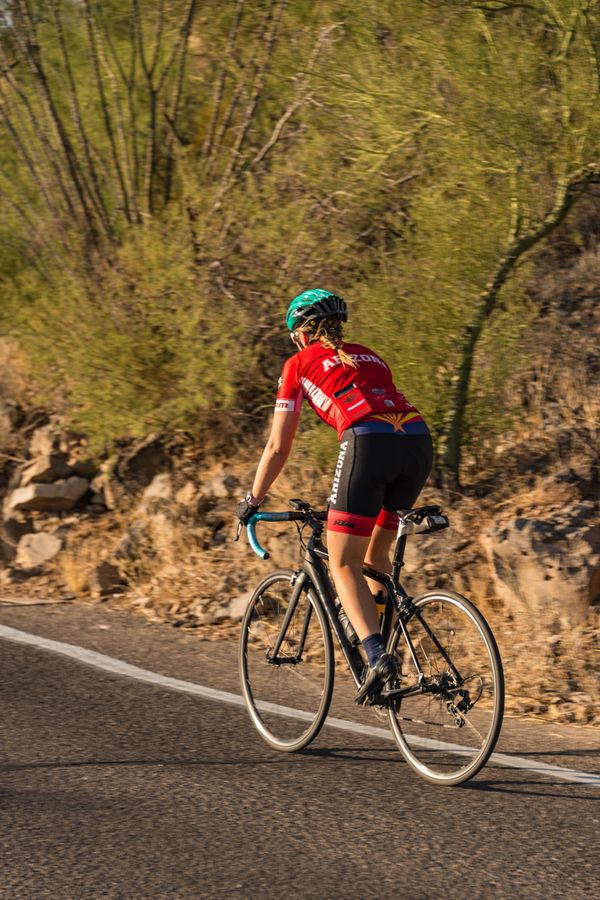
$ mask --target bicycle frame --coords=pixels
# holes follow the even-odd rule
[[[394,739],[409,766],[429,782],[450,785],[459,784],[474,776],[488,760],[501,730],[504,692],[502,664],[491,628],[473,602],[453,591],[431,590],[411,597],[400,583],[408,534],[438,532],[450,523],[439,507],[425,506],[400,511],[390,575],[363,564],[362,570],[374,592],[381,615],[380,624],[387,652],[396,656],[399,673],[371,692],[360,690],[360,703],[378,708],[388,720]],[[242,622],[239,650],[240,674],[244,699],[254,726],[269,746],[287,752],[302,750],[317,736],[329,712],[335,682],[334,636],[357,687],[364,686],[369,673],[362,646],[348,626],[329,569],[331,562],[324,539],[326,513],[313,510],[304,500],[290,500],[291,512],[255,513],[247,523],[248,539],[254,551],[265,560],[269,556],[256,539],[255,524],[261,521],[297,522],[302,552],[297,569],[275,571],[263,578],[250,597]],[[463,729],[464,745],[448,741],[446,729]]]
[[[291,657],[278,655],[301,594],[308,582],[317,591],[317,598],[325,612],[357,687],[362,683],[365,668],[365,664],[358,648],[352,646],[339,619],[335,603],[336,592],[325,562],[329,559],[328,552],[322,541],[323,524],[315,519],[309,521],[303,513],[257,513],[254,521],[304,521],[312,527],[312,534],[305,548],[302,566],[294,574],[292,582],[294,592],[269,660],[272,665],[297,664],[301,661],[313,607],[308,604],[296,653]],[[382,636],[387,646],[393,631],[401,631],[417,674],[417,682],[409,687],[386,690],[372,699],[375,704],[387,705],[393,700],[427,690],[427,681],[406,626],[411,617],[416,617],[447,663],[454,676],[460,681],[460,674],[401,584],[399,578],[403,566],[407,536],[399,531],[394,550],[391,575],[380,572],[365,564],[362,570],[365,576],[381,584],[386,591],[386,604],[382,622]],[[249,528],[250,543],[258,554],[268,559],[268,554],[260,548],[253,533]]]
[[[374,703],[386,705],[392,700],[422,692],[426,687],[425,676],[406,625],[412,616],[416,616],[458,679],[460,675],[428,625],[414,606],[410,597],[399,582],[399,574],[402,567],[407,535],[401,535],[397,540],[394,555],[392,576],[382,573],[365,564],[362,570],[364,575],[382,584],[386,591],[386,605],[382,625],[382,635],[386,646],[391,636],[395,613],[395,631],[401,631],[417,674],[417,683],[409,687],[386,690],[372,699]],[[318,592],[320,599],[357,686],[361,685],[365,666],[357,648],[351,645],[340,622],[334,602],[335,590],[325,563],[329,555],[317,536],[312,536],[307,545],[302,571],[307,573]]]

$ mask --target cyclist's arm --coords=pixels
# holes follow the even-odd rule
[[[300,411],[276,411],[273,417],[271,432],[257,469],[252,489],[252,498],[261,504],[269,489],[282,470],[291,450],[299,419]]]

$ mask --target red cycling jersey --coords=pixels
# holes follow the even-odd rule
[[[275,411],[299,413],[303,397],[324,422],[336,429],[340,438],[344,430],[355,422],[375,418],[391,423],[398,432],[411,431],[404,426],[424,422],[419,413],[395,387],[390,369],[383,359],[368,348],[358,344],[344,343],[340,347],[357,363],[357,369],[344,364],[335,351],[316,341],[287,360],[283,368],[276,400]],[[340,410],[341,398],[350,399],[351,403],[347,407],[348,412]]]

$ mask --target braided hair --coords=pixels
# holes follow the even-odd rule
[[[336,317],[331,317],[316,321],[312,319],[296,330],[309,334],[312,340],[319,340],[322,345],[334,351],[340,359],[343,365],[354,368],[358,367],[357,363],[353,360],[351,356],[343,350],[342,323],[340,319]]]

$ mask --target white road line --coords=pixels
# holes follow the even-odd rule
[[[0,638],[59,654],[107,672],[164,688],[198,696],[218,702],[245,707],[245,701],[240,695],[169,677],[127,663],[121,660],[78,646],[56,641],[8,627],[0,625]],[[493,753],[489,762],[503,767],[522,769],[544,776],[556,778],[565,781],[600,787],[600,774],[579,771],[503,753]],[[389,730],[328,716],[326,726],[390,741],[394,740]],[[261,708],[284,716],[306,720],[313,717],[307,712],[264,702]],[[467,749],[459,745],[447,744],[447,749],[453,752],[462,753]],[[424,746],[430,742],[423,741]]]

